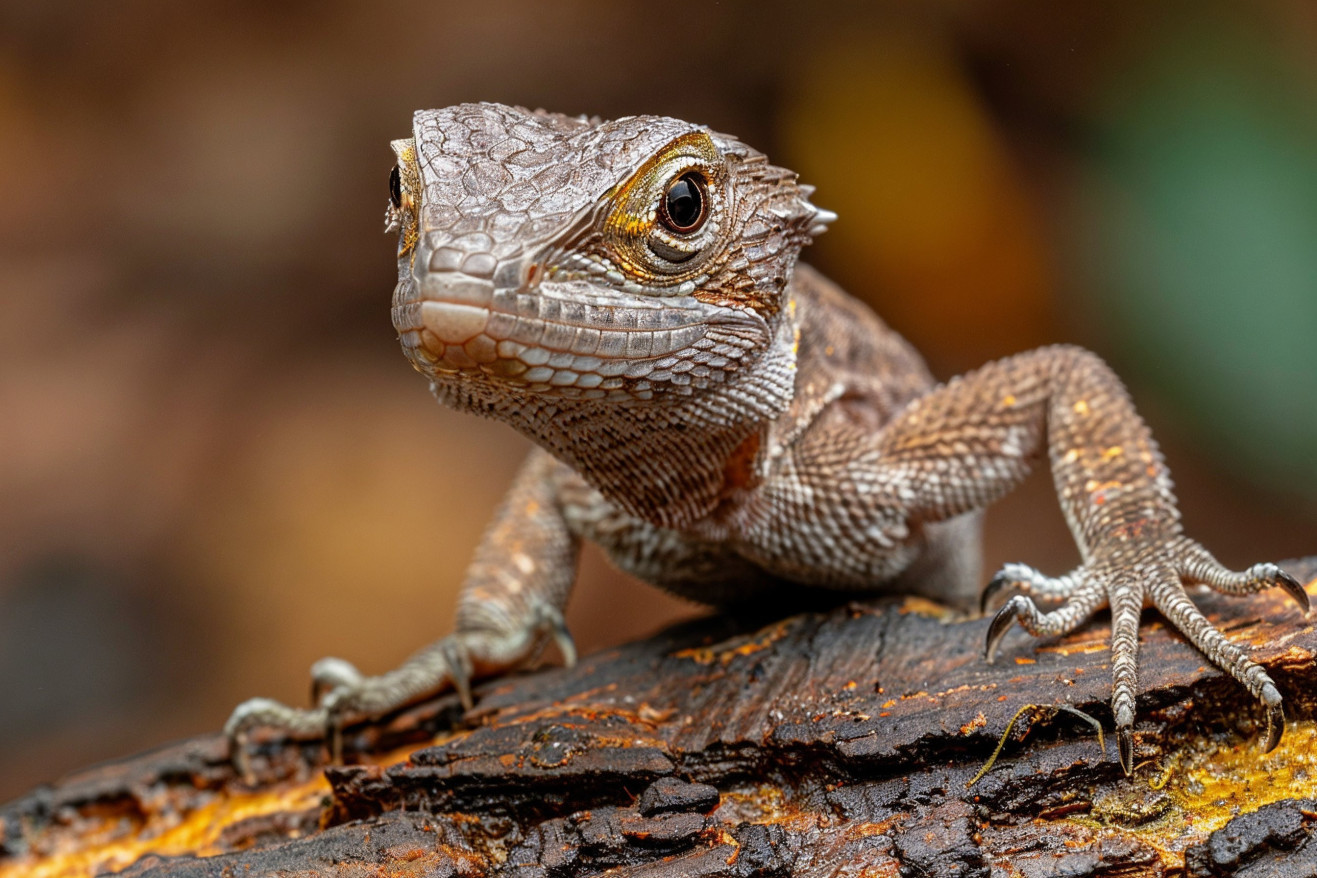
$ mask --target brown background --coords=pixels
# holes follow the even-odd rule
[[[641,112],[676,115],[734,133],[799,171],[840,219],[808,256],[920,345],[942,377],[1042,342],[1077,341],[1101,351],[1125,375],[1169,455],[1190,531],[1234,565],[1317,552],[1317,137],[1317,7],[1307,3],[981,3],[837,4],[816,12],[799,3],[403,2],[386,4],[226,2],[10,3],[0,9],[0,801],[82,764],[219,726],[236,701],[257,694],[301,701],[310,662],[332,653],[379,672],[448,629],[465,562],[527,444],[505,427],[440,410],[400,355],[388,318],[394,243],[381,234],[391,139],[408,136],[412,109],[483,99],[609,116]],[[623,578],[590,552],[568,619],[583,650],[623,641],[697,610]],[[989,516],[988,567],[1019,559],[1059,572],[1076,557],[1043,475]]]

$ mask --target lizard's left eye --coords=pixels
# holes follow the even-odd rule
[[[401,176],[399,168],[395,163],[390,173],[389,180],[390,201],[395,209],[401,209],[402,203],[402,193]]]
[[[676,286],[696,276],[708,260],[724,250],[723,234],[728,221],[730,194],[728,164],[707,132],[696,130],[677,138],[652,156],[612,193],[602,229],[609,259],[623,274],[653,287]]]
[[[668,186],[660,202],[659,219],[670,231],[683,235],[695,232],[703,225],[708,213],[707,186],[702,174],[696,171],[690,171],[673,180]]]

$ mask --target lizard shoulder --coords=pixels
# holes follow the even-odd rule
[[[879,430],[895,412],[933,387],[935,381],[917,350],[867,306],[811,267],[803,263],[796,266],[790,286],[791,300],[797,323],[797,379],[793,403],[779,423],[796,436],[816,420],[823,411],[840,405],[848,418],[872,430]]]

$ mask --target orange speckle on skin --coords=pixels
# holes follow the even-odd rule
[[[1123,454],[1124,450],[1122,446],[1113,446],[1104,450],[1102,454],[1102,460],[1110,460]]]
[[[1014,659],[1017,665],[1025,665],[1032,664],[1036,663],[1036,660],[1028,657],[1017,657]]]
[[[1015,396],[1007,394],[1001,401],[1001,405],[1005,407],[1011,407],[1015,405],[1017,400]]]
[[[1119,491],[1123,486],[1119,480],[1109,480],[1105,482],[1100,482],[1091,479],[1086,482],[1084,487],[1085,491],[1092,495],[1091,502],[1096,505],[1101,505],[1105,503],[1105,494],[1109,491]]]
[[[1129,522],[1115,529],[1114,534],[1124,540],[1137,539],[1141,534],[1149,520],[1145,518]]]
[[[1086,400],[1080,400],[1073,404],[1073,411],[1078,414],[1083,415],[1087,415],[1091,412],[1089,406]]]

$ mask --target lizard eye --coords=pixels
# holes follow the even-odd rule
[[[692,170],[671,181],[660,203],[659,220],[672,232],[685,235],[695,232],[703,225],[708,214],[707,185],[701,173]]]
[[[631,177],[614,190],[603,223],[604,238],[612,264],[639,282],[657,287],[675,286],[695,276],[710,258],[723,251],[721,234],[728,220],[730,196],[728,164],[706,131],[693,131],[675,139],[638,168]]]
[[[402,195],[401,174],[398,166],[394,165],[390,173],[389,182],[390,199],[392,206],[396,209],[401,209],[402,205]]]

